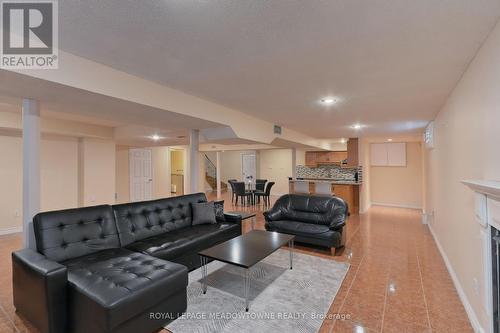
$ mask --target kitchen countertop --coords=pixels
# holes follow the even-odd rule
[[[333,184],[342,185],[360,185],[363,183],[359,182],[351,181],[347,180],[329,179],[323,179],[307,178],[304,178],[300,179],[293,179],[288,181],[291,182],[301,182],[299,181],[306,182],[325,182]]]

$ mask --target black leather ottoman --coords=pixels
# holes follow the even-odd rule
[[[186,299],[180,296],[185,295],[185,290],[188,283],[187,270],[185,266],[127,250],[119,248],[101,251],[97,253],[71,260],[63,263],[68,268],[68,296],[70,300],[68,313],[71,332],[134,332],[134,327],[139,324],[142,332],[145,327],[151,326],[151,330],[158,328],[158,322],[153,321],[154,316],[150,312],[155,310],[155,306],[161,308],[162,316],[173,319],[182,314],[186,307]],[[168,303],[167,307],[159,306],[164,302]],[[179,301],[173,301],[177,297]],[[93,318],[90,322],[87,318]]]

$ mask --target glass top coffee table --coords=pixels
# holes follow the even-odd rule
[[[207,291],[207,286],[206,281],[208,273],[207,269],[208,259],[212,259],[245,268],[244,284],[245,304],[247,312],[249,307],[250,276],[249,269],[262,260],[282,247],[283,245],[288,244],[290,249],[290,269],[293,269],[293,246],[294,236],[275,232],[271,232],[260,230],[254,230],[247,233],[202,251],[198,253],[201,259],[202,279],[202,290],[205,295]]]

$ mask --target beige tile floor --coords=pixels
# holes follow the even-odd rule
[[[328,319],[323,322],[320,332],[348,332],[361,333],[384,332],[421,332],[452,333],[473,332],[448,272],[428,228],[420,223],[420,214],[415,210],[394,208],[372,207],[367,214],[350,216],[347,226],[347,243],[343,252],[333,258],[326,249],[296,245],[295,250],[301,252],[341,261],[349,261],[351,267],[328,313],[349,315],[351,320],[340,320]],[[11,252],[21,247],[21,236],[18,234],[0,237],[0,332],[38,332],[17,314],[12,304]],[[225,194],[226,210],[244,210],[257,212],[257,228],[264,229],[263,207],[233,207],[229,197]],[[250,230],[250,222],[244,222],[244,232]]]

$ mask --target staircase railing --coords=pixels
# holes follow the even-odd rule
[[[205,160],[205,173],[206,175],[215,179],[216,179],[217,172],[217,168],[216,166],[210,159],[206,154],[204,154]]]
[[[204,154],[205,160],[205,177],[206,181],[211,187],[214,192],[217,188],[217,168],[216,166],[210,159],[206,154]],[[221,187],[222,191],[227,189],[227,184],[223,182],[221,182]]]

